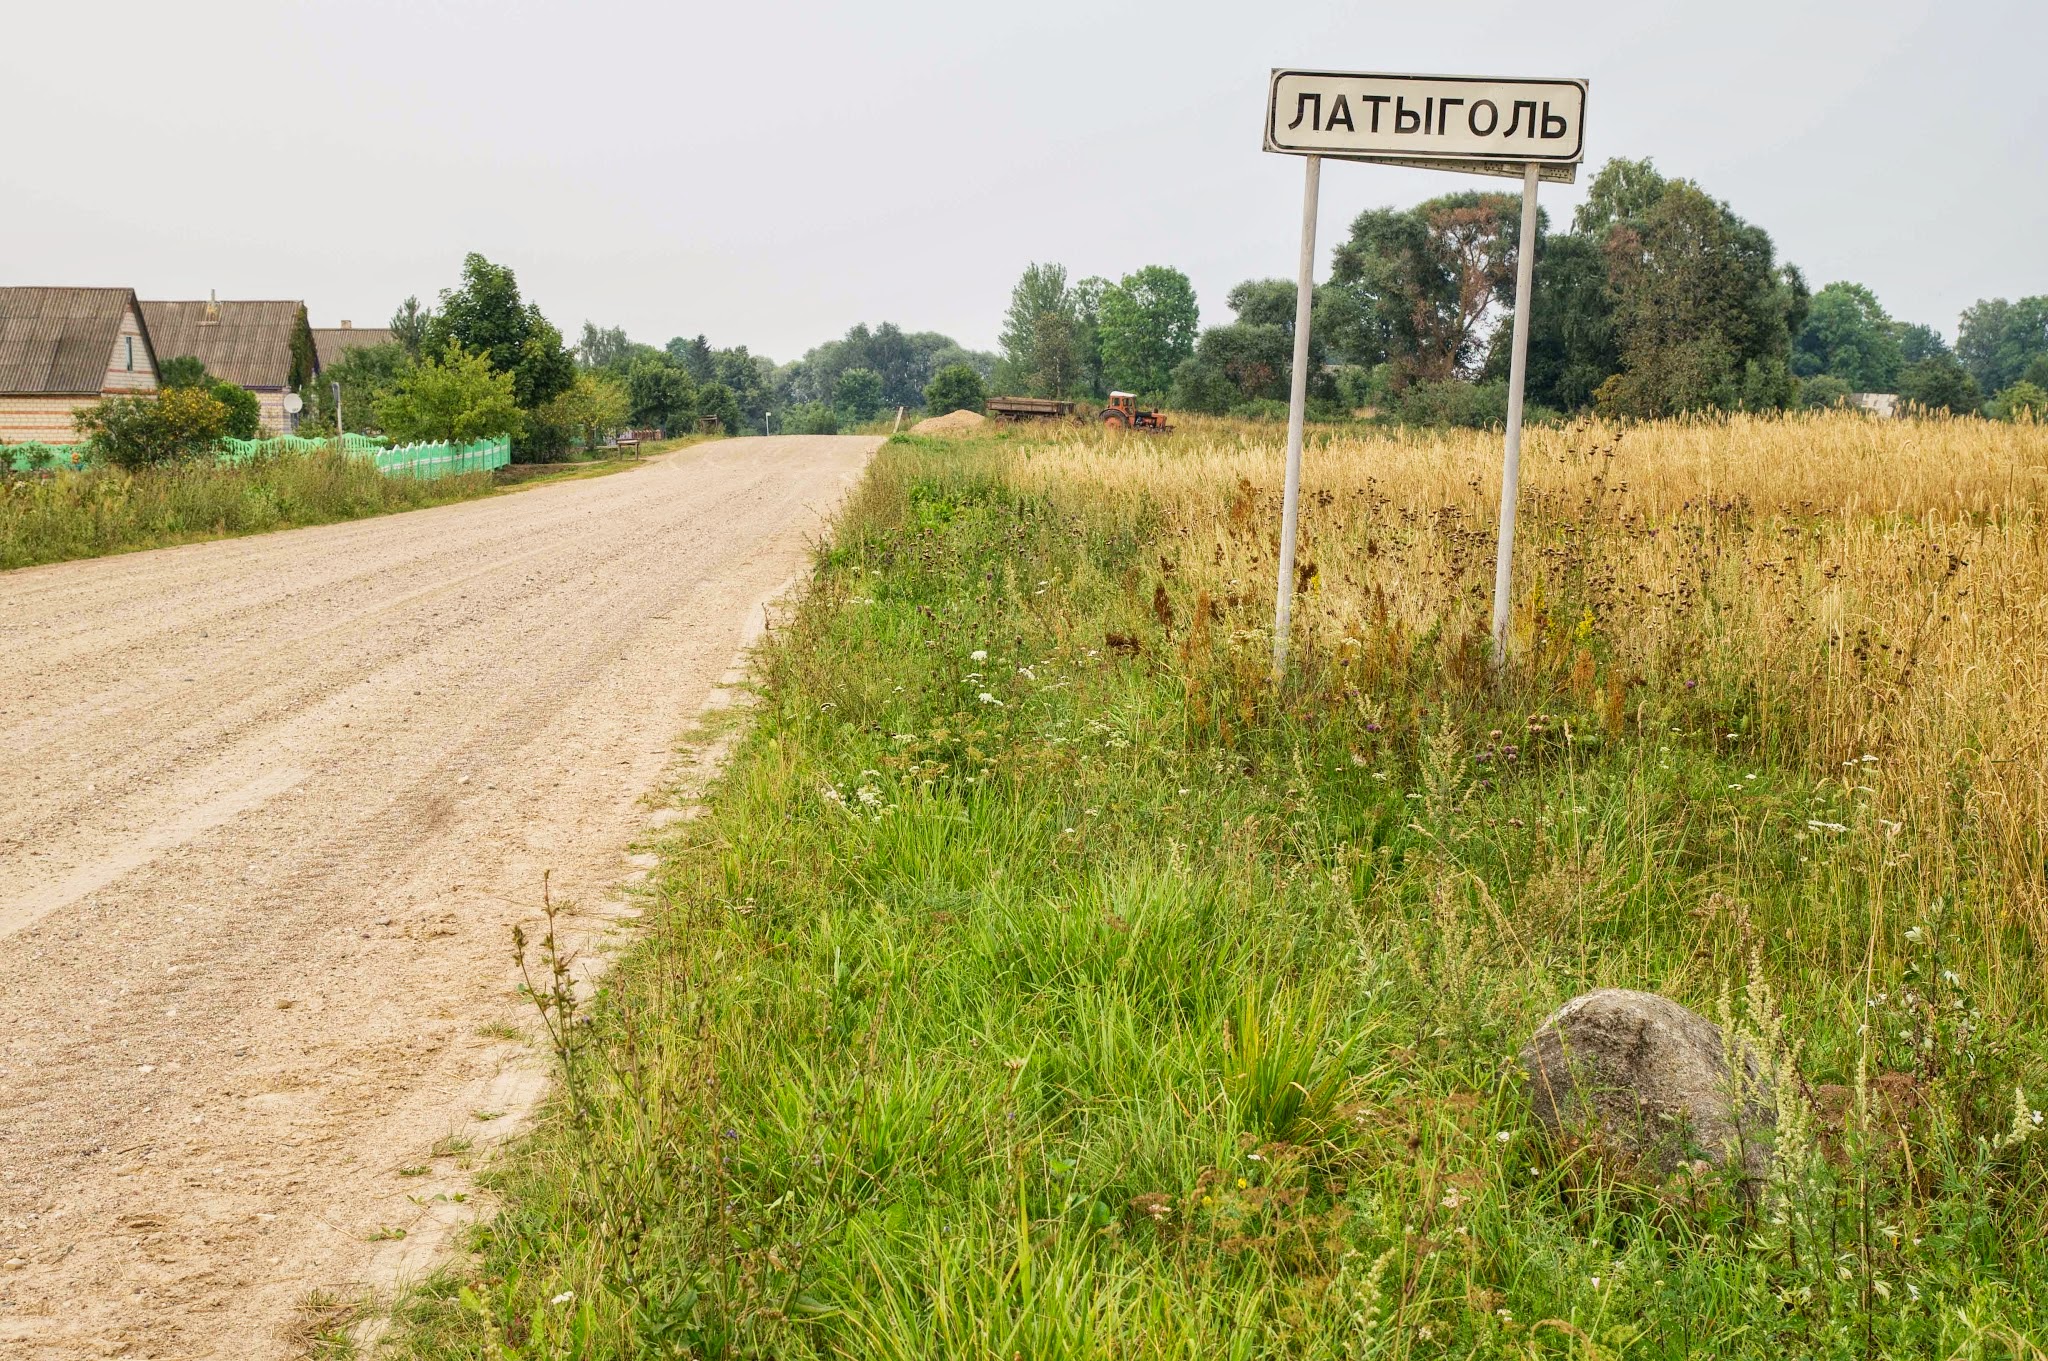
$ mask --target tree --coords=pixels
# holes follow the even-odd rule
[[[724,433],[731,435],[745,433],[741,423],[741,414],[732,390],[721,383],[713,382],[699,387],[697,411],[700,418],[709,417],[716,419]]]
[[[533,410],[569,388],[574,381],[575,364],[558,331],[533,304],[523,304],[513,271],[474,252],[465,257],[462,287],[441,292],[439,311],[428,320],[423,352],[442,355],[456,345],[469,355],[481,357],[496,371],[513,375],[516,401],[524,409]]]
[[[1650,158],[1634,161],[1617,158],[1608,161],[1589,184],[1587,200],[1576,211],[1573,221],[1573,232],[1598,238],[1615,225],[1643,220],[1661,198],[1669,183],[1655,168]]]
[[[1014,289],[999,341],[1003,358],[997,381],[1037,396],[1064,397],[1076,389],[1082,373],[1078,345],[1080,320],[1063,265],[1033,263],[1026,268]]]
[[[1392,362],[1397,382],[1469,375],[1476,369],[1494,308],[1511,301],[1520,202],[1512,195],[1467,192],[1433,199],[1408,210],[1370,209],[1354,221],[1349,238],[1336,250],[1331,286],[1351,295],[1353,363]]]
[[[1102,328],[1104,295],[1115,285],[1102,276],[1089,276],[1075,283],[1070,290],[1075,319],[1074,346],[1077,369],[1076,388],[1080,393],[1091,396],[1103,396],[1109,389],[1109,382],[1105,377],[1104,345]]]
[[[1193,355],[1199,328],[1199,314],[1195,292],[1185,273],[1156,264],[1136,271],[1101,292],[1098,309],[1102,379],[1109,386],[1146,394],[1165,394],[1177,365]]]
[[[390,437],[401,442],[466,441],[520,433],[522,422],[512,374],[495,368],[484,355],[469,352],[459,341],[450,341],[443,352],[408,370],[390,393],[377,403],[377,418]]]
[[[1287,331],[1273,324],[1241,322],[1204,331],[1192,360],[1180,366],[1175,375],[1177,404],[1191,410],[1220,411],[1253,400],[1286,400],[1289,396],[1293,341]]]
[[[1930,358],[1907,366],[1901,371],[1897,395],[1904,401],[1930,411],[1946,411],[1959,414],[1976,412],[1982,404],[1981,391],[1972,376],[1955,357],[1943,355]]]
[[[1980,300],[1962,313],[1955,353],[1983,392],[2001,391],[2020,379],[2035,358],[2048,354],[2048,296],[2032,296],[2013,301],[2002,299]]]
[[[253,392],[229,381],[212,376],[197,356],[177,356],[159,366],[159,386],[161,390],[182,389],[202,390],[213,396],[226,409],[226,421],[222,434],[236,439],[253,440],[259,435],[261,428],[260,401]]]
[[[634,347],[621,327],[601,328],[586,320],[577,350],[578,359],[585,368],[610,368],[624,362]]]
[[[2022,379],[1994,397],[1986,413],[1997,419],[2011,421],[2026,419],[2036,421],[2048,420],[2048,389],[2027,379]]]
[[[1902,365],[1917,363],[1923,360],[1953,353],[1938,332],[1929,326],[1894,321],[1891,325],[1900,350]]]
[[[2044,389],[2048,389],[2048,353],[2034,358],[2029,364],[2021,380]]]
[[[673,338],[667,343],[666,352],[672,360],[685,369],[694,383],[701,384],[712,381],[714,377],[714,361],[713,352],[705,336],[701,334],[693,339],[686,339],[680,336]]]
[[[1251,403],[1287,400],[1290,394],[1297,285],[1285,280],[1249,280],[1236,285],[1226,297],[1238,321],[1202,332],[1192,357],[1175,366],[1169,404],[1181,410],[1220,413]],[[1326,373],[1321,333],[1327,329],[1319,320],[1346,303],[1345,295],[1334,286],[1327,293],[1319,288],[1312,302],[1309,362],[1311,398],[1334,396],[1336,384]]]
[[[714,352],[713,375],[716,382],[730,392],[738,417],[737,421],[726,425],[728,434],[745,434],[762,430],[764,416],[773,398],[772,376],[774,371],[772,362],[750,355],[745,345]]]
[[[105,399],[74,413],[74,428],[90,442],[96,458],[121,467],[133,469],[195,457],[210,452],[226,431],[229,414],[226,407],[206,388],[195,386],[164,389],[157,397],[121,397]]]
[[[1670,181],[1640,222],[1622,222],[1610,228],[1605,239],[1622,371],[1602,385],[1597,398],[1603,412],[1626,417],[1660,417],[1700,409],[1758,409],[1791,400],[1795,391],[1788,368],[1791,333],[1804,322],[1806,287],[1795,269],[1777,270],[1769,234],[1746,223],[1688,181]]]
[[[1540,239],[1540,267],[1535,271],[1530,313],[1525,393],[1529,402],[1564,412],[1590,407],[1598,387],[1622,368],[1605,256],[1595,235],[1569,233]],[[1486,381],[1506,381],[1511,370],[1511,325],[1496,326],[1482,377]]]
[[[1860,284],[1838,282],[1827,285],[1811,298],[1804,325],[1793,343],[1793,371],[1803,378],[1826,373],[1841,379],[1857,392],[1894,392],[1904,362],[1896,329],[1872,292]]]
[[[660,427],[673,435],[687,430],[693,422],[697,406],[697,391],[687,371],[659,351],[634,358],[627,371],[624,385],[630,423],[637,428]]]
[[[343,428],[350,432],[375,433],[381,430],[377,416],[377,403],[392,392],[414,362],[403,343],[395,341],[384,345],[351,348],[322,372],[321,381],[314,385],[315,420],[332,427],[335,417],[331,385],[339,383],[342,395],[340,416]]]
[[[985,411],[986,393],[981,377],[970,365],[957,363],[938,370],[924,392],[925,406],[931,415],[940,415],[959,410]]]
[[[865,367],[843,371],[835,385],[833,407],[847,423],[856,424],[870,420],[883,408],[886,399],[881,375]]]
[[[422,308],[416,296],[408,296],[395,311],[390,322],[395,341],[403,346],[409,356],[417,358],[426,342],[433,315],[430,310]]]
[[[609,373],[585,369],[569,389],[552,400],[537,413],[540,420],[582,436],[584,449],[596,449],[598,441],[625,424],[629,407],[625,384]]]

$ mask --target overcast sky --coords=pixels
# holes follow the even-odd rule
[[[1113,277],[1153,262],[1179,266],[1193,277],[1207,324],[1229,319],[1222,297],[1240,279],[1293,273],[1302,162],[1259,150],[1266,74],[1272,66],[1591,79],[1581,184],[1543,188],[1553,223],[1565,222],[1593,169],[1610,156],[1651,157],[1765,227],[1815,287],[1841,277],[1869,284],[1893,315],[1954,333],[1958,312],[1977,298],[2048,293],[2048,4],[2041,0],[1648,0],[1602,4],[1541,0],[1093,3],[532,3],[363,0],[344,6],[230,0],[62,5],[20,0],[0,28],[0,283],[132,285],[145,297],[304,298],[316,324],[381,324],[407,293],[430,301],[472,249],[506,265],[572,340],[586,318],[654,343],[696,332],[785,361],[858,321],[889,320],[992,347],[1014,277],[1032,259]],[[1320,268],[1359,210],[1510,181],[1334,164],[1324,173]]]

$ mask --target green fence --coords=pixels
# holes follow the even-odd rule
[[[89,447],[84,444],[56,446],[33,442],[0,445],[0,454],[6,457],[8,465],[13,471],[54,470],[75,470],[84,466],[89,459]]]
[[[510,438],[500,437],[461,444],[446,443],[418,444],[376,449],[374,455],[376,466],[389,475],[429,479],[471,473],[493,471],[510,463]]]
[[[336,441],[330,438],[314,439],[285,435],[257,440],[222,439],[219,460],[224,463],[240,463],[255,458],[275,456],[280,454],[318,452],[332,449]],[[349,454],[367,456],[381,452],[387,444],[384,440],[350,432],[340,437],[343,450]]]
[[[339,438],[342,450],[351,456],[370,459],[382,473],[426,479],[495,470],[510,463],[510,439],[503,437],[466,443],[437,442],[391,447],[383,439],[350,433]],[[25,443],[0,446],[14,471],[77,470],[90,462],[90,445],[59,446]],[[337,440],[283,436],[259,440],[221,439],[218,460],[231,465],[284,454],[332,450]]]

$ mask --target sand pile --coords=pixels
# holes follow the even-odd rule
[[[910,433],[940,434],[972,430],[986,423],[985,417],[971,410],[962,409],[940,416],[928,418],[913,425]]]

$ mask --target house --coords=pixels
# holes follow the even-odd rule
[[[313,328],[312,332],[318,368],[325,371],[350,350],[392,343],[396,338],[395,333],[389,328],[354,328],[349,320],[343,320],[337,328]]]
[[[130,288],[0,287],[0,442],[71,445],[83,442],[73,423],[73,412],[111,396],[155,394],[158,384],[157,356],[145,312]]]
[[[197,357],[213,377],[235,383],[258,396],[260,424],[268,434],[289,433],[296,423],[296,393],[317,371],[316,348],[302,301],[223,301],[212,298],[196,301],[145,301],[140,305],[159,358],[165,362],[184,356]]]
[[[1882,418],[1893,418],[1900,414],[1898,406],[1899,399],[1896,394],[1884,393],[1852,393],[1849,397],[1850,404],[1866,412]]]

